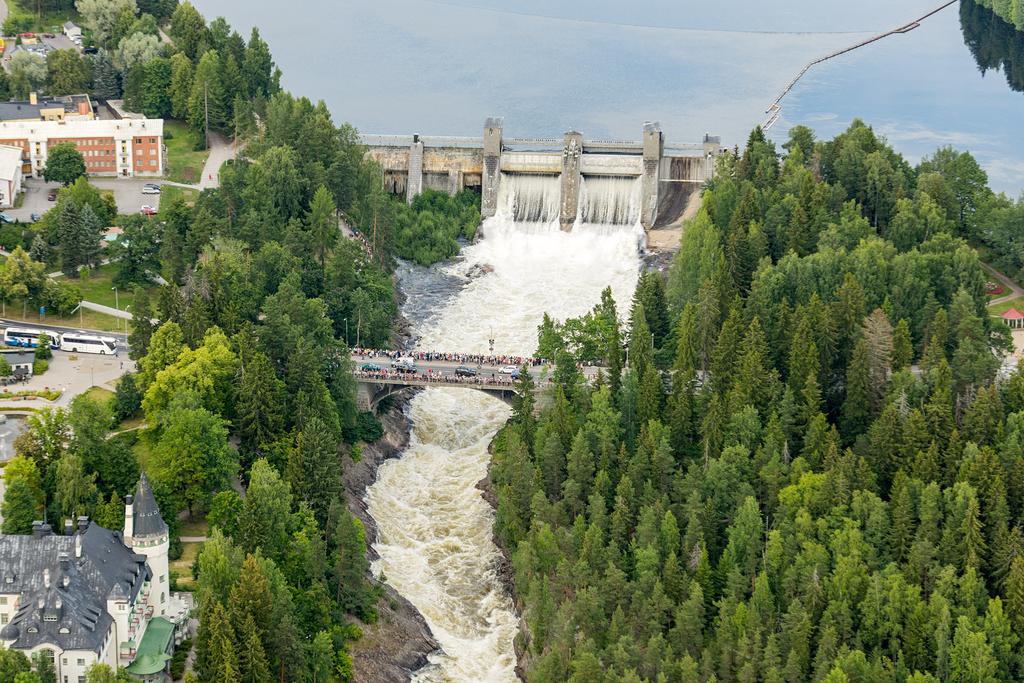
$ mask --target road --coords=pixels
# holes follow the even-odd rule
[[[988,264],[982,263],[982,268],[1005,286],[1011,290],[1008,294],[992,300],[988,304],[988,306],[995,306],[1007,302],[1024,295],[1024,290],[1008,277]]]
[[[29,322],[0,318],[0,326],[5,328],[10,326],[19,327],[29,327],[57,333],[74,332],[82,331],[81,328],[50,325],[43,323]],[[120,348],[127,349],[127,335],[123,333],[111,332],[101,332],[102,336],[112,337],[118,340]]]
[[[219,188],[219,171],[224,163],[236,157],[237,147],[219,133],[210,131],[210,152],[204,166],[198,189]]]

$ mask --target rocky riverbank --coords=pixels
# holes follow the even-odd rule
[[[370,683],[404,683],[410,680],[412,673],[426,665],[428,655],[440,649],[426,622],[413,605],[388,585],[383,585],[384,594],[377,606],[379,615],[375,624],[363,626],[363,637],[353,644],[351,653],[354,665],[355,681]],[[377,539],[377,526],[367,510],[365,499],[366,489],[376,481],[378,467],[388,459],[395,458],[408,446],[411,424],[407,415],[408,395],[402,394],[386,414],[379,416],[384,429],[384,437],[376,443],[364,447],[360,461],[355,463],[346,457],[344,477],[346,503],[353,514],[362,521],[366,534],[366,544],[371,561],[377,558],[372,546]]]

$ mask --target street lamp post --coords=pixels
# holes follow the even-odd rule
[[[113,286],[112,288],[115,294],[115,307],[120,313],[119,303],[119,299],[118,290],[117,286]]]

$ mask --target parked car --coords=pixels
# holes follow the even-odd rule
[[[394,366],[394,370],[399,373],[410,374],[416,374],[420,371],[415,364],[402,364]]]
[[[460,366],[455,369],[455,375],[461,377],[472,377],[477,375],[477,371],[474,369],[467,366]]]
[[[83,53],[86,54],[97,54],[98,52],[98,48],[94,46],[88,46],[83,49]],[[74,42],[78,42],[80,41],[76,41]]]
[[[55,34],[51,33],[43,33],[42,35],[44,38],[51,39],[55,38]]]
[[[373,363],[365,363],[359,368],[364,372],[380,372],[382,369],[380,365]]]
[[[508,365],[502,367],[498,369],[499,374],[504,374],[511,375],[518,372],[517,366],[512,365]]]
[[[145,185],[142,190],[142,194],[147,195],[158,195],[162,192],[159,186],[151,185]]]
[[[0,212],[0,223],[12,223],[14,222],[12,218],[5,213]]]
[[[149,205],[145,205],[141,207],[140,212],[142,215],[149,216],[153,216],[157,215],[157,210],[153,207]]]
[[[38,213],[34,213],[34,212],[30,214],[30,220],[33,222],[37,222],[41,220],[41,215]]]
[[[57,191],[55,190],[51,190],[48,194],[47,196],[47,200],[51,202],[55,202],[57,198]]]

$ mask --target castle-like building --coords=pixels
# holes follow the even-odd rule
[[[52,660],[59,683],[84,683],[87,669],[96,663],[125,668],[137,678],[149,681],[168,681],[168,663],[175,644],[184,636],[190,611],[190,601],[170,591],[168,561],[169,533],[144,473],[133,494],[126,497],[124,531],[111,531],[80,517],[76,528],[68,519],[64,535],[55,535],[48,524],[36,521],[31,535],[0,535],[0,642],[31,657],[37,653]]]

